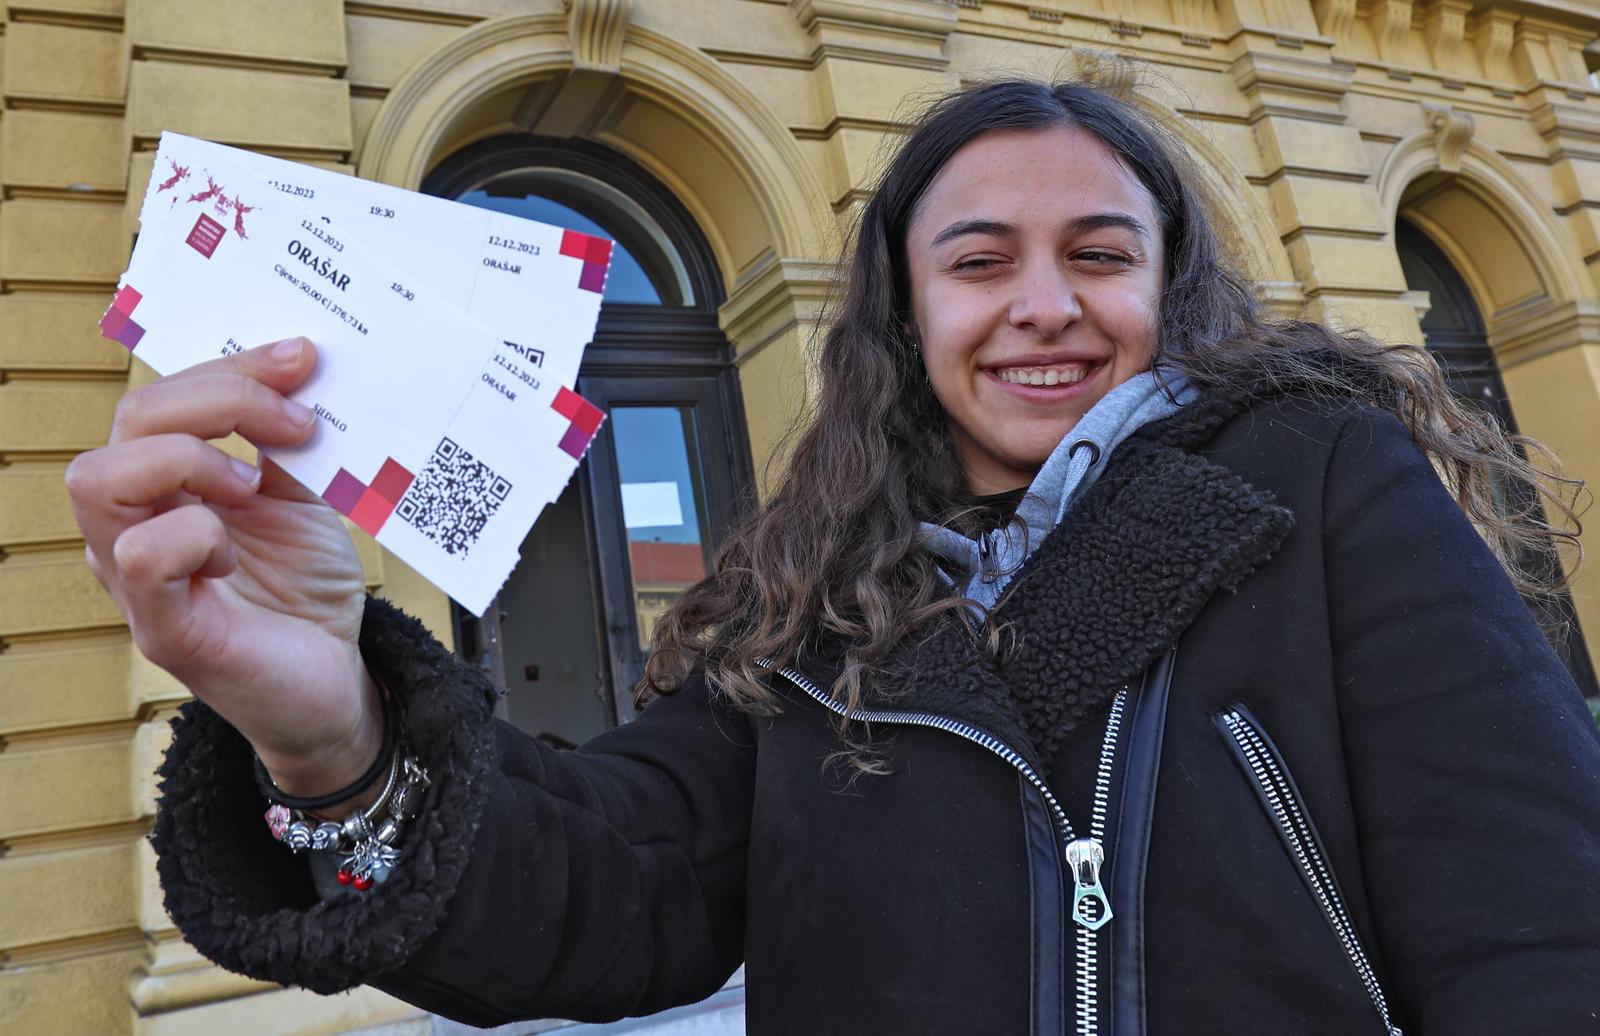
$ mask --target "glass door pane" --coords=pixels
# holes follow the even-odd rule
[[[692,408],[683,406],[616,406],[610,414],[627,548],[636,642],[641,650],[647,650],[658,620],[686,589],[707,575],[705,550],[710,535],[705,523],[704,484],[700,471]]]
[[[594,545],[602,599],[600,603],[617,721],[634,716],[633,692],[641,680],[650,642],[660,618],[690,586],[706,576],[712,549],[738,518],[742,488],[748,484],[746,454],[735,455],[730,447],[724,379],[717,377],[580,376],[579,392],[609,414],[586,459],[592,489]]]

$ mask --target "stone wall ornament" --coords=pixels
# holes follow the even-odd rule
[[[1472,6],[1465,0],[1441,0],[1428,12],[1425,32],[1437,66],[1440,70],[1450,73],[1463,73],[1464,41],[1467,16]]]
[[[1173,0],[1172,7],[1174,20],[1183,27],[1208,29],[1212,26],[1207,13],[1208,8],[1212,6],[1209,0]]]
[[[946,45],[959,20],[957,6],[981,6],[981,0],[972,5],[959,5],[948,0],[786,0],[792,17],[816,44],[810,60],[818,62],[835,57],[845,61],[885,63],[943,73],[950,67]],[[1059,0],[1037,0],[1028,7],[1029,18],[1057,23],[1063,18]]]
[[[1349,46],[1356,22],[1357,0],[1315,0],[1314,13],[1321,33],[1333,39],[1336,45],[1342,49]]]
[[[1471,114],[1456,109],[1449,105],[1426,102],[1422,106],[1429,126],[1434,132],[1440,170],[1449,173],[1458,173],[1461,169],[1463,156],[1474,132],[1475,124]]]
[[[632,0],[564,0],[574,69],[617,74],[620,70],[624,39],[631,16]]]
[[[1412,25],[1413,9],[1412,0],[1380,0],[1373,11],[1373,24],[1381,60],[1392,64],[1403,62],[1406,56],[1407,39]]]
[[[1511,80],[1513,76],[1510,56],[1514,40],[1515,17],[1502,11],[1491,9],[1477,18],[1473,26],[1475,44],[1486,76],[1490,79],[1503,82]]]
[[[1303,12],[1304,0],[1262,0],[1262,13],[1265,20],[1269,25],[1282,29],[1295,29]]]
[[[1127,56],[1113,52],[1087,49],[1076,52],[1073,67],[1076,77],[1098,87],[1123,100],[1132,100],[1137,82],[1137,76],[1134,62]]]

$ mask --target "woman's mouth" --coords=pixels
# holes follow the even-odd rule
[[[1026,386],[1043,386],[1072,385],[1084,379],[1092,368],[1092,364],[1085,362],[1075,362],[1045,366],[1032,366],[997,368],[992,371],[999,379],[1011,384]]]

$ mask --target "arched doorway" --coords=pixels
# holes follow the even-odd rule
[[[1490,342],[1487,327],[1466,281],[1437,244],[1415,225],[1402,218],[1396,223],[1396,248],[1408,289],[1427,293],[1429,306],[1421,321],[1427,348],[1438,361],[1451,388],[1465,401],[1492,414],[1503,427],[1516,433],[1517,426]],[[1586,697],[1600,696],[1600,688],[1568,595],[1564,593],[1552,602],[1529,602],[1536,616],[1551,634],[1551,642]],[[1535,564],[1557,564],[1553,556],[1532,559]]]
[[[458,643],[464,655],[486,666],[508,692],[502,707],[510,722],[556,746],[573,746],[633,714],[632,698],[655,622],[685,588],[705,575],[713,546],[736,521],[753,476],[733,352],[717,321],[723,283],[705,238],[685,207],[655,178],[620,153],[593,142],[512,134],[482,140],[445,159],[422,183],[426,192],[605,237],[616,243],[594,340],[585,353],[576,388],[609,414],[574,480],[545,512],[522,545],[522,561],[484,618],[458,615]]]

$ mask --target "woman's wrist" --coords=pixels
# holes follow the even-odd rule
[[[362,664],[359,669],[363,684],[359,716],[348,732],[325,745],[312,755],[288,756],[257,749],[257,754],[273,784],[283,794],[300,798],[325,795],[356,782],[373,767],[385,744],[384,705],[380,688]],[[370,783],[348,799],[316,809],[317,815],[332,819],[340,819],[373,803],[383,791],[381,780]]]

